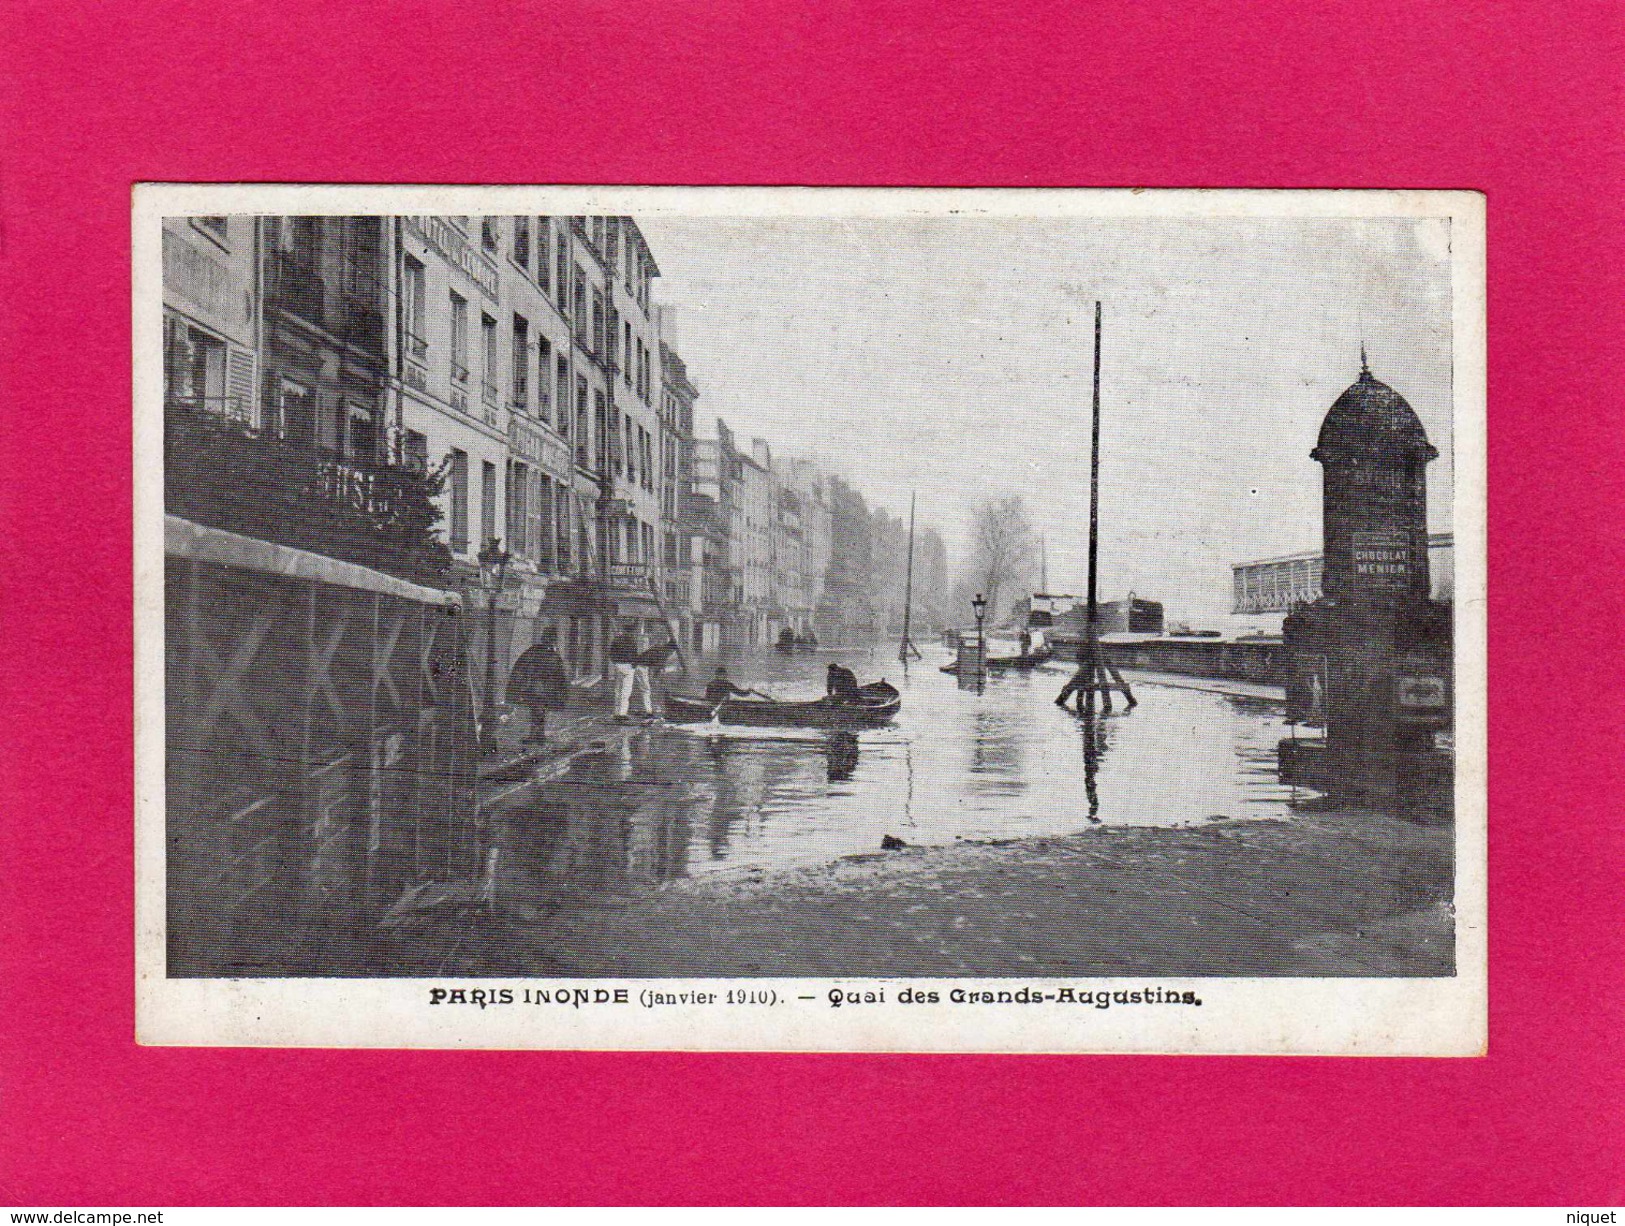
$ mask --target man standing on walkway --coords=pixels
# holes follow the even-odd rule
[[[646,719],[653,718],[651,650],[648,636],[640,621],[636,630],[632,706],[638,715]]]
[[[508,692],[529,708],[532,723],[526,740],[540,746],[545,742],[546,713],[550,709],[562,709],[568,705],[570,690],[566,666],[556,647],[557,633],[554,628],[544,630],[541,640],[528,648],[515,663],[509,677]]]
[[[630,626],[624,625],[610,643],[607,653],[611,671],[614,700],[614,716],[617,722],[626,722],[635,683],[638,648]]]

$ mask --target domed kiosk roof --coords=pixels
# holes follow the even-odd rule
[[[1418,417],[1407,401],[1390,386],[1374,378],[1363,362],[1358,380],[1339,396],[1323,420],[1312,458],[1320,461],[1355,458],[1375,461],[1412,458],[1433,459],[1439,454],[1428,440]]]

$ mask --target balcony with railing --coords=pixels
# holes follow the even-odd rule
[[[211,396],[169,396],[166,402],[178,410],[187,412],[248,428],[254,426],[252,409],[246,397],[236,394]]]
[[[435,503],[443,477],[402,467],[347,459],[288,440],[194,399],[170,398],[165,407],[165,510],[192,522],[366,566],[416,582],[443,586],[450,569],[450,554],[434,532],[442,514]]]

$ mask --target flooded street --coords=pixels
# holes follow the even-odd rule
[[[1282,705],[1257,686],[1130,673],[1139,705],[1087,723],[1053,704],[1068,668],[990,678],[980,694],[940,671],[941,648],[903,674],[889,650],[851,655],[769,653],[727,662],[735,681],[787,698],[815,693],[829,659],[845,660],[863,680],[885,676],[904,693],[900,717],[885,728],[853,734],[703,725],[638,728],[578,757],[561,777],[519,788],[493,813],[495,923],[465,925],[382,955],[399,974],[710,976],[1200,974],[1205,975],[1450,974],[1452,832],[1337,804],[1277,782],[1274,749],[1287,730]]]
[[[1140,705],[1087,723],[1052,701],[1071,670],[1067,665],[990,677],[982,694],[939,671],[949,656],[936,646],[904,673],[890,647],[855,653],[765,651],[726,661],[735,680],[784,698],[813,696],[822,689],[824,668],[832,659],[848,664],[864,681],[884,676],[903,692],[902,712],[891,726],[854,733],[712,725],[671,725],[640,730],[610,750],[584,755],[558,780],[526,789],[500,809],[497,836],[504,847],[498,881],[505,902],[528,910],[552,901],[624,896],[659,883],[717,873],[810,867],[878,849],[888,834],[914,847],[1068,834],[1094,826],[1190,826],[1224,819],[1288,817],[1294,793],[1275,778],[1275,746],[1287,732],[1279,701],[1218,692],[1222,683],[1132,676]],[[664,678],[674,693],[698,690],[698,682],[673,672]],[[708,675],[716,660],[697,661],[695,679]]]

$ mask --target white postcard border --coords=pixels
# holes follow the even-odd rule
[[[772,188],[750,187],[490,187],[142,184],[134,192],[132,248],[134,372],[136,1039],[157,1045],[769,1051],[1020,1052],[1472,1056],[1487,1050],[1487,834],[1485,201],[1475,192],[1335,190]],[[238,213],[499,214],[554,215],[605,213],[708,217],[1269,218],[1442,218],[1451,222],[1456,640],[1455,976],[1435,979],[1132,978],[864,979],[172,979],[164,977],[164,724],[161,218]],[[954,1001],[955,991],[1071,993],[1045,1003]],[[775,1004],[724,1004],[728,992],[771,993]],[[1202,1004],[1146,1003],[1146,993],[1192,993]],[[688,1003],[643,1004],[650,991],[690,997]],[[937,1003],[905,1003],[906,990],[938,992]],[[860,1003],[832,1005],[830,991],[857,992]],[[512,994],[511,1002],[471,1001],[474,992]],[[716,1002],[693,1003],[694,993],[713,994]]]

